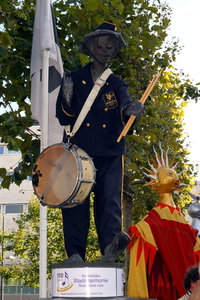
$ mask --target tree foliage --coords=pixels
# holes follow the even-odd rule
[[[0,237],[0,243],[4,245],[4,252],[8,251],[12,251],[17,260],[15,263],[10,266],[6,266],[0,267],[0,274],[6,279],[13,278],[17,279],[18,277],[27,286],[38,286],[39,282],[39,249],[40,245],[39,241],[40,233],[40,203],[36,197],[32,197],[29,203],[29,211],[20,215],[15,221],[18,228],[11,233],[1,232]],[[50,280],[51,276],[51,268],[52,264],[63,262],[67,258],[64,247],[61,210],[57,209],[47,208],[47,275]],[[99,261],[101,257],[98,245],[97,237],[94,225],[94,220],[92,212],[93,206],[91,197],[91,212],[90,231],[88,239],[88,244],[86,256],[87,261],[93,262]]]
[[[1,268],[1,272],[5,278],[19,278],[24,282],[26,286],[34,286],[38,285],[39,279],[39,248],[40,226],[40,220],[39,203],[38,199],[34,198],[29,202],[29,212],[21,214],[15,221],[18,227],[18,228],[11,233],[6,235],[9,240],[10,244],[6,244],[5,235],[4,238],[4,251],[12,251],[17,259],[17,262],[10,267],[8,266],[4,266],[4,269]],[[62,237],[62,225],[61,214],[59,209],[48,209],[47,216],[47,256],[48,266],[55,262],[63,261],[65,258],[65,252]]]

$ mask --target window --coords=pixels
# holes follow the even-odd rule
[[[6,145],[0,145],[0,155],[14,155],[22,153],[19,151],[21,150],[14,151],[16,150],[9,150]]]
[[[26,178],[27,181],[32,181],[32,176],[27,176],[27,180]]]
[[[39,288],[29,287],[23,286],[20,280],[21,279],[7,279],[9,280],[5,280],[4,285],[4,294],[7,295],[17,295],[21,294],[25,295],[30,294],[39,294]]]
[[[9,155],[20,154],[21,153],[18,149],[18,151],[11,150],[7,150],[7,151]]]
[[[0,146],[0,155],[3,155],[5,150],[4,149],[5,147],[4,146]]]
[[[32,176],[28,176],[28,181],[31,181],[32,183]]]
[[[39,293],[39,288],[37,287],[38,288],[33,287],[17,286],[10,286],[4,285],[4,294],[7,295],[38,295]]]
[[[7,214],[11,213],[9,214],[18,213],[23,213],[23,204],[18,204],[14,205],[6,205],[6,208],[5,213]]]

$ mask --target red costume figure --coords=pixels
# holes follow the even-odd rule
[[[200,243],[197,230],[191,227],[178,207],[175,206],[172,196],[172,192],[178,189],[180,182],[174,166],[170,165],[168,161],[167,151],[164,155],[162,148],[161,150],[161,158],[156,152],[156,160],[153,159],[153,165],[150,164],[152,170],[147,170],[151,175],[152,181],[147,184],[152,186],[152,190],[160,194],[160,199],[156,206],[138,223],[129,228],[129,233],[132,239],[129,245],[130,253],[130,264],[128,284],[128,297],[151,298],[157,298],[157,300],[176,300],[185,294],[183,283],[186,270],[190,266],[198,263],[200,259]]]

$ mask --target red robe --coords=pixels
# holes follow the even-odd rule
[[[199,262],[200,258],[200,241],[197,235],[198,231],[190,226],[181,212],[179,208],[175,208],[161,203],[158,203],[147,215],[147,216],[136,225],[129,227],[129,233],[132,239],[129,246],[130,252],[130,263],[128,285],[128,297],[155,298],[159,300],[176,300],[185,294],[183,283],[185,273],[187,268]]]

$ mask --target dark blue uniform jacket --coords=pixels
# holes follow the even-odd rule
[[[126,108],[133,102],[128,92],[128,87],[126,83],[115,75],[111,74],[108,78],[106,83],[100,90],[91,108],[78,131],[70,140],[71,143],[86,151],[87,154],[91,156],[116,156],[125,154],[125,137],[119,143],[116,141],[124,126]],[[66,75],[72,77],[74,88],[71,109],[66,103],[63,97],[62,86],[61,87],[56,106],[56,115],[61,125],[71,125],[72,128],[94,84],[91,75],[91,64],[89,64],[78,70],[72,72]],[[63,142],[68,142],[64,132]]]

